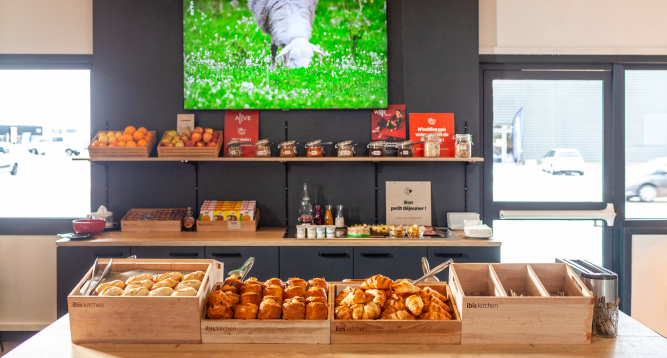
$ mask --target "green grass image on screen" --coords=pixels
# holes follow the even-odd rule
[[[282,57],[276,57],[277,68],[273,71],[269,68],[271,55],[271,37],[259,28],[248,7],[247,0],[183,0],[184,62],[184,109],[282,109],[387,108],[387,51],[386,8],[384,0],[320,0],[317,4],[310,43],[320,47],[328,56],[314,55],[308,68],[284,68]]]

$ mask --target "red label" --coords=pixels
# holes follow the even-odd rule
[[[406,129],[407,125],[406,120],[405,105],[389,105],[387,109],[383,109],[373,110],[371,119],[372,141],[380,140],[387,141],[402,140],[406,139]]]
[[[226,143],[233,139],[238,139],[242,142],[250,142],[254,145],[246,145],[242,146],[242,157],[255,157],[254,144],[258,140],[259,116],[259,111],[225,111],[224,140],[224,152],[226,157],[227,150]]]
[[[410,123],[410,139],[414,142],[418,142],[423,141],[424,134],[438,132],[441,140],[440,147],[440,157],[455,157],[455,142],[453,138],[455,133],[454,118],[454,113],[412,113],[409,115]],[[414,157],[423,157],[424,151],[423,144],[414,145]]]

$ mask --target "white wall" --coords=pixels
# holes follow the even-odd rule
[[[667,23],[664,18],[667,13],[667,1],[662,0],[479,0],[480,8],[480,54],[610,54],[663,55],[667,54]]]
[[[667,297],[667,254],[667,235],[633,235],[632,240],[632,302],[631,307],[632,317],[663,336],[667,336],[667,305],[665,305],[665,297]]]
[[[92,41],[92,0],[0,0],[0,54],[92,54],[93,48]]]

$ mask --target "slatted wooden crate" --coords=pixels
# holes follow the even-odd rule
[[[196,223],[197,227],[197,231],[204,232],[216,232],[239,231],[257,231],[259,220],[259,209],[256,209],[255,214],[254,220],[250,221],[234,221],[230,224],[227,220],[213,221],[203,221],[197,220]]]
[[[213,131],[219,134],[219,138],[215,147],[165,147],[161,145],[161,141],[167,133],[166,131],[158,144],[158,157],[191,157],[195,158],[208,157],[218,157],[223,143],[223,131]]]
[[[141,209],[133,208],[128,211],[121,221],[121,231],[126,232],[136,232],[140,233],[159,232],[180,232],[182,228],[184,215],[185,215],[186,208]],[[157,210],[183,210],[183,213],[178,220],[128,220],[127,218],[133,213],[140,212],[138,213],[152,212]]]
[[[148,157],[156,143],[156,131],[148,131],[152,134],[145,147],[93,147],[92,145],[97,139],[100,133],[106,133],[111,131],[99,131],[94,137],[88,147],[88,150],[90,158],[122,157]],[[116,132],[123,132],[122,130]]]

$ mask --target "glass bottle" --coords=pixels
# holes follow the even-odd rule
[[[326,205],[326,210],[324,220],[324,224],[327,225],[332,225],[334,224],[333,217],[331,210],[332,210],[332,206],[330,205]]]
[[[300,207],[300,217],[299,219],[302,225],[312,224],[312,204],[310,203],[310,199],[308,195],[307,187],[307,183],[304,183],[304,187],[303,194]]]
[[[313,218],[313,224],[316,225],[322,225],[321,206],[319,205],[315,205],[314,213]]]
[[[186,213],[184,218],[183,221],[184,231],[194,231],[196,230],[194,214],[191,207],[187,207]]]
[[[343,205],[337,205],[337,213],[335,221],[335,226],[338,228],[346,227],[345,226],[343,214]]]

